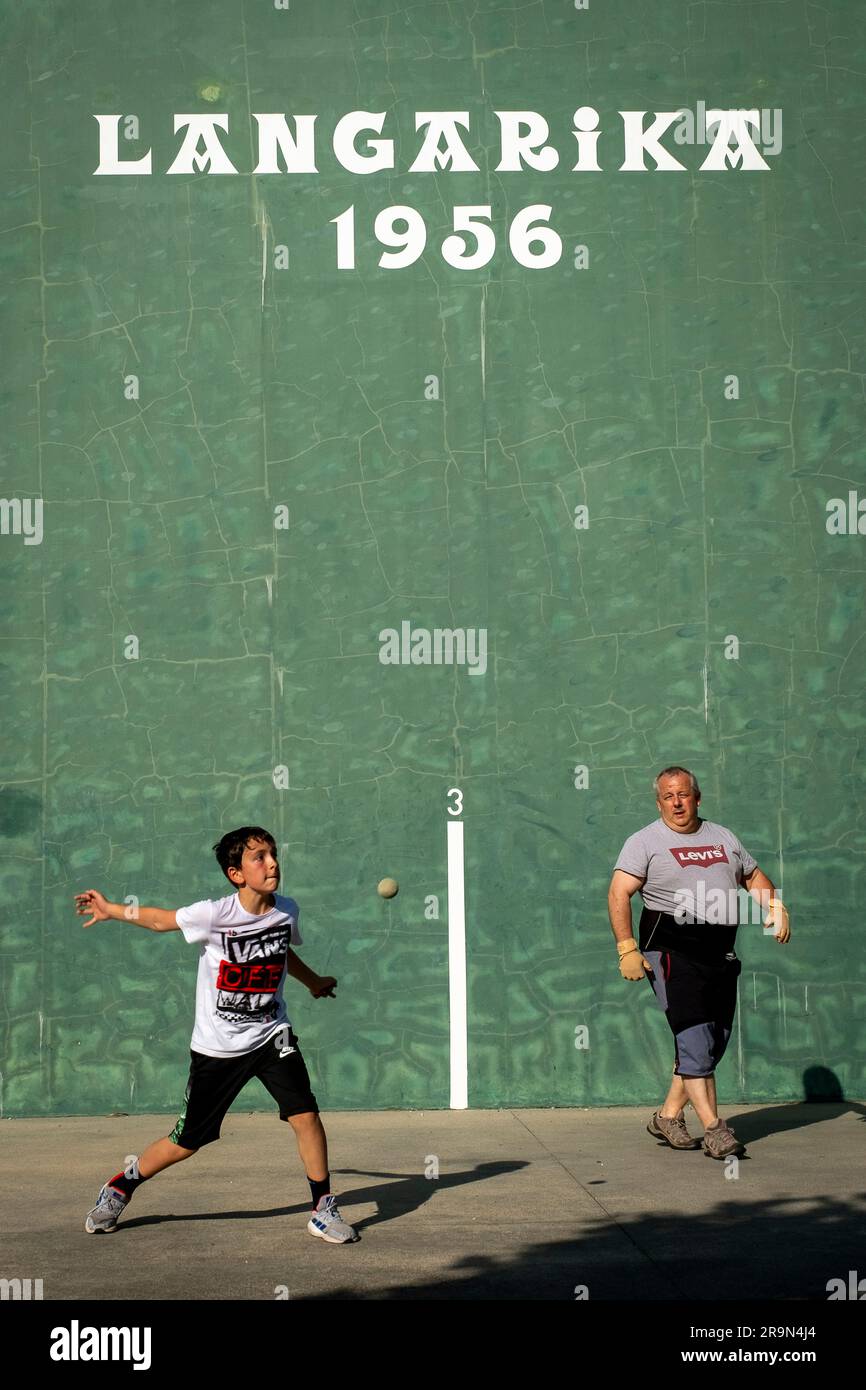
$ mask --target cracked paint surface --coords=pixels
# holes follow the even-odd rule
[[[114,923],[81,931],[71,895],[87,887],[169,908],[228,891],[209,848],[232,825],[263,823],[281,845],[284,890],[300,901],[307,962],[341,980],[337,1001],[313,1001],[289,981],[286,996],[323,1109],[448,1104],[446,791],[464,791],[471,1105],[656,1103],[671,1063],[670,1037],[648,989],[620,981],[606,918],[606,884],[623,839],[656,815],[650,778],[672,760],[695,769],[706,815],[731,826],[790,902],[795,940],[787,949],[745,927],[738,1031],[719,1074],[721,1095],[746,1100],[799,1097],[807,1067],[832,1070],[847,1094],[863,1096],[865,985],[851,937],[863,861],[864,537],[826,534],[825,501],[866,487],[862,450],[864,398],[862,71],[866,71],[866,19],[859,4],[599,4],[409,3],[175,4],[5,4],[2,264],[4,497],[43,497],[46,534],[40,547],[0,536],[8,624],[3,660],[5,706],[2,1114],[167,1110],[181,1104],[193,1007],[196,956],[180,939]],[[671,110],[697,103],[782,108],[785,140],[768,173],[699,174],[695,149],[670,146],[690,172],[621,174],[621,109]],[[406,620],[417,625],[489,629],[489,671],[380,665],[377,634]],[[255,178],[251,111],[317,112],[317,175]],[[178,147],[172,112],[226,110],[237,177],[165,176]],[[419,146],[413,111],[467,109],[476,173],[407,174]],[[398,167],[363,178],[341,169],[328,143],[335,121],[348,110],[386,111]],[[498,173],[497,108],[542,112],[561,163],[553,172]],[[456,205],[491,204],[498,251],[482,271],[452,270],[438,253]],[[96,178],[96,111],[138,115],[141,132],[122,157],[153,149],[153,177]],[[559,266],[533,272],[510,259],[506,228],[518,209],[548,202],[565,250]],[[372,222],[393,203],[417,208],[428,227],[425,254],[407,270],[380,270]],[[587,103],[601,112],[600,174],[573,175],[572,112]],[[355,205],[357,270],[337,271],[333,218]],[[388,873],[401,894],[385,904],[374,887]],[[589,248],[589,269],[573,267],[574,246]],[[740,638],[739,660],[724,659],[727,635]],[[724,398],[728,374],[739,376],[739,400]],[[127,375],[139,377],[139,400],[124,398]],[[268,1108],[251,1088],[240,1105]]]

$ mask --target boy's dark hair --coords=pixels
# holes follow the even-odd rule
[[[267,830],[257,826],[247,826],[227,832],[212,848],[223,872],[228,876],[227,871],[230,867],[240,869],[244,851],[250,840],[260,839],[268,843],[276,853],[277,847],[274,838]]]

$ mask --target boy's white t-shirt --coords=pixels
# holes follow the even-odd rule
[[[274,907],[262,915],[245,911],[236,892],[217,900],[202,900],[176,910],[176,920],[187,942],[200,944],[194,1027],[191,1042],[191,1050],[213,1057],[239,1056],[261,1046],[284,1025],[290,1025],[282,995],[286,971],[286,950],[303,942],[298,927],[299,907],[295,900],[275,893]]]

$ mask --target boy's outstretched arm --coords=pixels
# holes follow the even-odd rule
[[[287,974],[298,980],[306,986],[315,998],[326,996],[334,997],[333,991],[337,984],[337,980],[333,977],[324,977],[316,974],[288,947],[286,954],[286,966]]]
[[[92,914],[89,920],[82,923],[85,928],[97,922],[109,920],[126,921],[159,932],[179,930],[175,911],[148,907],[135,907],[131,904],[119,904],[110,902],[97,890],[89,890],[75,895],[76,910],[79,915]]]

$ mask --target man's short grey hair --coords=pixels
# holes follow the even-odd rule
[[[672,766],[664,769],[658,773],[653,782],[653,788],[657,798],[660,796],[660,789],[659,784],[662,779],[673,775],[677,775],[681,774],[689,777],[692,791],[697,795],[700,795],[700,788],[694,774],[688,769],[678,766]]]

